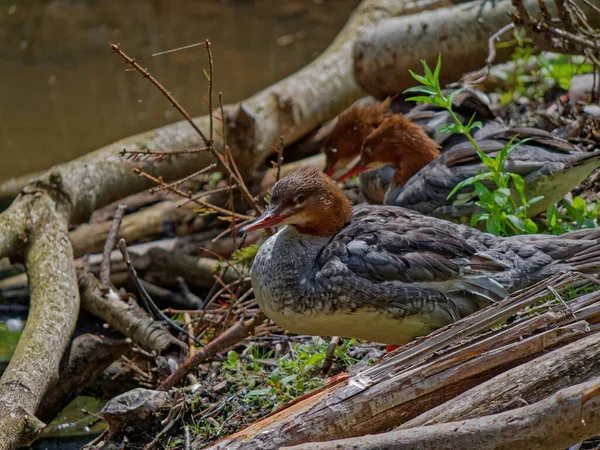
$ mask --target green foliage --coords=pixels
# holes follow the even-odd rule
[[[540,99],[552,88],[557,87],[567,90],[574,75],[593,72],[593,65],[584,62],[585,57],[563,54],[542,53],[535,55],[535,49],[529,39],[525,37],[524,32],[515,32],[513,40],[497,45],[498,48],[516,46],[511,58],[514,63],[514,70],[510,72],[496,71],[492,70],[492,75],[504,81],[507,87],[499,99],[504,106],[520,98],[526,98],[535,100]]]
[[[562,199],[562,204],[564,208],[560,210],[556,205],[550,205],[546,212],[546,218],[544,224],[548,232],[557,235],[570,231],[586,228],[593,228],[598,227],[598,220],[600,213],[600,202],[586,204],[584,199],[576,196],[570,204],[566,199]]]
[[[231,260],[234,264],[238,264],[246,268],[250,268],[253,262],[259,248],[259,246],[254,244],[249,246],[238,249],[231,254]]]
[[[493,158],[483,152],[470,133],[474,130],[482,126],[481,122],[474,122],[474,116],[464,125],[453,111],[453,101],[456,95],[468,87],[456,90],[447,94],[443,93],[439,81],[439,75],[441,71],[441,55],[439,55],[435,71],[431,71],[426,62],[422,60],[424,75],[422,76],[410,71],[411,75],[422,85],[407,89],[405,92],[421,93],[427,95],[411,97],[407,100],[433,104],[445,109],[450,113],[455,123],[446,125],[440,128],[439,132],[463,134],[473,146],[488,172],[478,174],[463,181],[456,186],[448,196],[450,198],[463,188],[472,185],[480,201],[474,202],[484,211],[473,216],[471,226],[482,220],[488,232],[502,236],[537,232],[537,224],[527,217],[527,208],[544,197],[538,197],[527,200],[525,194],[525,182],[519,174],[510,173],[505,170],[505,164],[511,154],[518,146],[527,141],[526,139],[515,142],[515,138],[511,139]],[[510,188],[514,189],[521,204],[518,206]],[[493,192],[485,186],[484,181],[496,186]]]
[[[259,361],[271,357],[270,351],[262,355],[259,348],[254,348],[250,362],[241,359],[236,352],[230,350],[223,364],[223,371],[232,382],[239,383],[250,389],[245,395],[244,399],[248,403],[273,409],[287,403],[292,400],[322,386],[324,380],[318,376],[326,354],[328,343],[322,339],[316,339],[309,342],[294,346],[293,352],[277,359],[275,368],[270,371]],[[342,366],[346,367],[356,361],[347,354],[356,341],[352,339],[343,339],[341,344],[336,349],[334,356]]]

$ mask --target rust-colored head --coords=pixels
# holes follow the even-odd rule
[[[440,146],[426,134],[423,128],[415,124],[399,113],[386,120],[364,140],[359,159],[354,166],[338,179],[340,181],[364,171],[373,170],[386,165],[393,165],[395,169],[394,182],[402,186],[424,166],[428,164],[440,155]]]
[[[329,176],[333,177],[341,171],[346,169],[347,165],[360,154],[362,144],[369,134],[375,130],[385,119],[393,114],[389,107],[391,99],[389,98],[382,102],[374,105],[362,107],[356,104],[347,109],[338,116],[338,120],[332,131],[325,148],[326,158],[326,164],[325,173]]]
[[[274,185],[271,194],[271,202],[269,208],[253,223],[244,227],[239,231],[242,233],[278,225],[292,225],[300,232],[314,236],[329,237],[341,230],[350,217],[352,210],[352,204],[344,195],[336,183],[315,166],[306,166],[280,180]]]

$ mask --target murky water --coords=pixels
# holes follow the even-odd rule
[[[0,180],[32,171],[41,170],[59,162],[65,161],[123,137],[178,120],[177,114],[151,85],[137,74],[125,71],[121,59],[109,51],[108,42],[120,43],[123,49],[151,71],[182,103],[192,115],[204,114],[207,109],[204,99],[207,83],[202,70],[207,67],[205,51],[201,46],[156,57],[144,58],[151,54],[200,42],[207,38],[212,41],[215,64],[215,89],[224,93],[226,103],[238,101],[305,65],[326,47],[341,28],[358,0],[177,0],[122,0],[118,1],[68,0],[0,1]]]

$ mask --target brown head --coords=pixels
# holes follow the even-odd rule
[[[399,113],[386,120],[364,140],[359,159],[351,169],[341,176],[338,180],[341,181],[353,175],[370,170],[374,170],[382,166],[391,165],[395,167],[394,182],[402,186],[424,166],[428,164],[440,155],[440,146],[426,134],[423,128],[415,124]]]
[[[384,120],[392,114],[389,106],[391,99],[388,98],[383,102],[374,105],[363,107],[356,104],[347,109],[338,116],[337,122],[332,131],[325,149],[326,157],[326,164],[325,173],[329,176],[333,176],[341,170],[344,170],[349,163],[360,154],[362,144],[369,134],[379,127]]]
[[[314,236],[329,237],[341,230],[350,217],[352,210],[352,204],[344,195],[335,182],[315,166],[306,166],[280,180],[274,185],[271,194],[271,202],[269,207],[257,220],[241,229],[239,233],[243,233],[258,229],[284,225],[294,226],[300,232]]]

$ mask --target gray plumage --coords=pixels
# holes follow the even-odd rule
[[[583,230],[559,237],[542,235],[501,238],[464,226],[425,216],[403,208],[384,206],[360,206],[355,208],[349,222],[333,238],[318,237],[300,233],[292,226],[285,227],[261,246],[255,259],[252,271],[252,282],[257,301],[262,310],[279,325],[295,333],[354,337],[391,344],[402,344],[418,336],[427,334],[517,290],[558,272],[569,270],[597,271],[600,266],[600,230]]]

